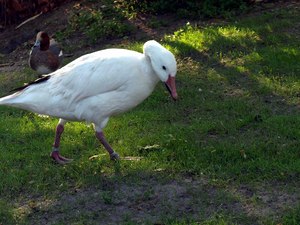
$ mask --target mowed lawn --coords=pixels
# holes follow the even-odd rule
[[[300,224],[300,11],[297,6],[261,12],[233,20],[204,25],[190,22],[173,33],[166,34],[161,43],[176,55],[178,65],[177,84],[179,100],[175,102],[171,100],[163,85],[159,84],[152,95],[134,110],[110,119],[105,131],[108,140],[121,157],[120,163],[111,162],[105,150],[96,140],[92,126],[82,123],[67,123],[62,139],[61,153],[74,159],[73,163],[63,166],[53,163],[49,157],[57,119],[44,117],[22,110],[0,106],[0,224],[214,224]],[[13,88],[35,77],[27,66],[22,72],[0,72],[0,93],[3,97]],[[131,43],[123,47],[141,51],[142,43]]]

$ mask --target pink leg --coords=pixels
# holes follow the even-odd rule
[[[64,130],[64,125],[60,123],[59,123],[56,128],[55,141],[54,139],[53,149],[50,155],[56,162],[60,164],[64,164],[68,163],[73,160],[71,159],[69,159],[62,156],[59,153],[60,139],[62,134]]]
[[[61,136],[64,130],[64,125],[60,124],[58,124],[56,128],[55,141],[54,139],[53,147],[55,148],[59,148],[60,144],[60,142]]]
[[[111,160],[117,160],[119,159],[119,155],[114,151],[105,138],[105,137],[102,131],[98,132],[96,130],[96,136],[97,138],[102,144],[108,152],[110,155]]]

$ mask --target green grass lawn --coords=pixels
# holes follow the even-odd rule
[[[134,110],[111,119],[105,130],[108,141],[124,159],[117,163],[110,162],[104,149],[95,138],[92,127],[83,123],[67,123],[62,139],[61,151],[63,155],[74,158],[74,162],[65,166],[56,165],[49,158],[57,119],[40,117],[32,113],[7,107],[0,107],[0,224],[47,224],[94,224],[106,224],[98,221],[96,215],[69,211],[69,206],[63,204],[47,212],[35,206],[39,199],[55,199],[61,196],[74,195],[70,190],[94,188],[105,191],[99,195],[109,207],[114,205],[116,201],[112,191],[104,188],[129,182],[139,185],[155,177],[155,182],[162,183],[174,180],[194,179],[203,181],[211,193],[193,191],[195,187],[190,185],[190,194],[207,196],[192,204],[213,208],[207,212],[199,206],[199,217],[190,217],[188,212],[178,219],[176,212],[160,220],[165,224],[300,224],[299,186],[300,182],[300,118],[299,114],[300,96],[300,11],[292,8],[264,12],[239,19],[206,26],[189,23],[172,34],[167,34],[161,42],[176,55],[178,64],[177,85],[179,99],[176,103],[170,99],[163,86],[159,85],[151,96]],[[247,213],[228,210],[220,207],[226,203],[252,205],[259,210],[264,199],[259,195],[263,193],[259,187],[269,186],[270,192],[278,185],[295,197],[296,202],[282,209],[278,215],[259,213],[251,216]],[[0,74],[0,95],[4,95],[12,88],[33,78],[28,68],[21,72]],[[252,196],[247,201],[238,195],[230,194],[233,186],[238,189],[242,186],[258,189],[257,196]],[[156,221],[136,221],[134,215],[126,215],[121,220],[121,224],[152,224]],[[126,48],[141,49],[142,43],[132,43]],[[151,189],[141,199],[150,199],[155,191]],[[27,204],[29,210],[22,210],[21,206]],[[87,199],[83,198],[81,205],[83,209]],[[213,198],[214,204],[209,204],[208,198]],[[215,189],[221,194],[212,195]]]

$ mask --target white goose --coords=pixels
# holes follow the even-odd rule
[[[51,156],[55,161],[61,164],[65,164],[71,160],[60,155],[59,151],[60,141],[60,137],[64,130],[64,126],[67,121],[86,121],[94,124],[96,136],[107,150],[112,160],[116,160],[120,157],[112,148],[106,140],[102,130],[107,124],[110,117],[128,110],[139,104],[151,94],[159,80],[164,82],[173,99],[177,100],[177,95],[175,83],[175,77],[177,70],[176,61],[174,55],[154,40],[145,43],[143,47],[143,54],[138,52],[122,49],[107,49],[84,55],[58,70],[44,77],[17,89],[17,92],[13,94],[0,99],[0,105],[6,105],[32,111],[36,113],[43,114],[60,118],[59,122],[56,128],[56,133]]]

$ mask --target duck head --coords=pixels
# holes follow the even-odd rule
[[[36,37],[36,41],[34,45],[34,47],[39,47],[41,51],[45,51],[49,49],[50,41],[50,39],[47,33],[43,31],[42,31],[38,32],[38,33]]]
[[[154,71],[161,81],[164,82],[166,87],[170,94],[173,99],[173,100],[177,100],[178,97],[176,89],[175,78],[177,71],[177,67],[176,60],[173,54],[157,42],[153,40],[145,42],[143,49],[144,53],[144,54],[150,58],[151,64]]]

